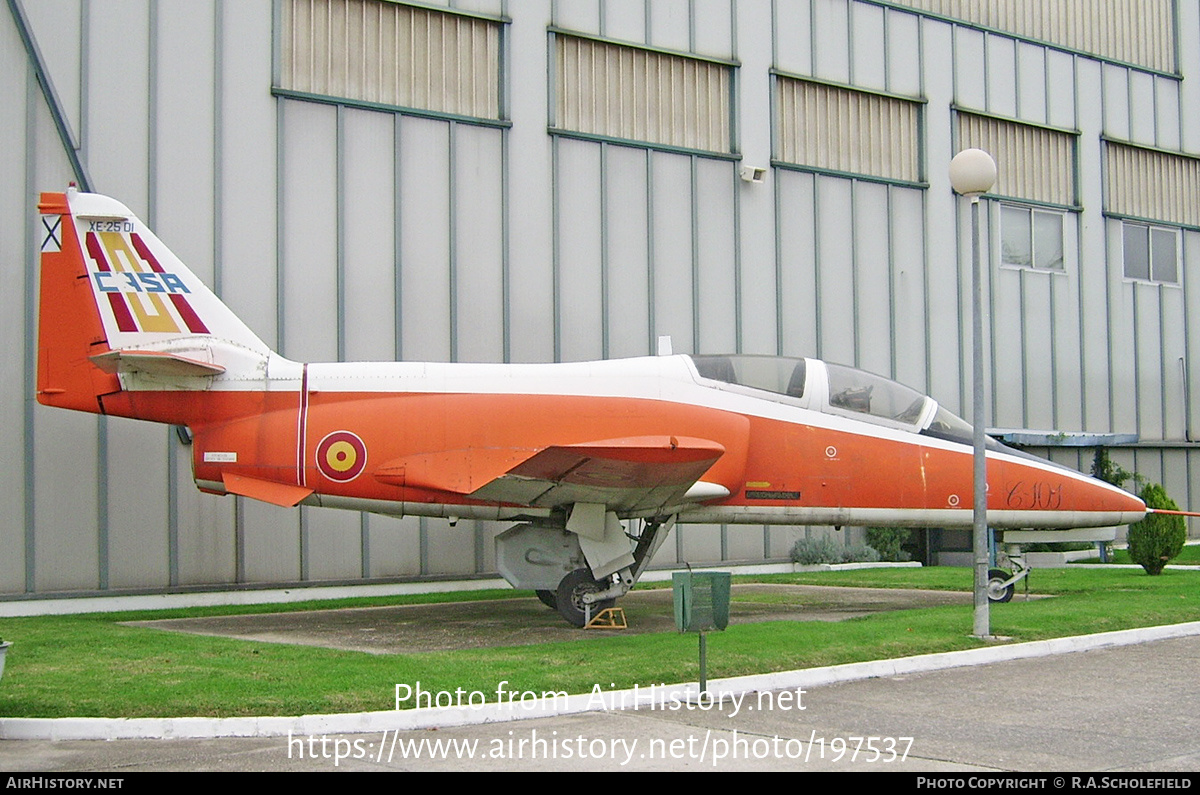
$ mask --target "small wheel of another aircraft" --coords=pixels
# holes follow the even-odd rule
[[[1012,599],[1014,591],[1014,584],[1003,585],[1004,582],[1009,579],[1010,575],[1007,571],[1000,569],[990,569],[988,575],[987,594],[989,601],[999,603],[1007,603]]]
[[[542,590],[540,589],[535,591],[537,597],[543,604],[551,609],[557,610],[557,603],[556,592],[552,590]]]
[[[575,627],[583,627],[587,619],[587,607],[583,600],[584,594],[597,592],[607,589],[607,584],[595,580],[588,569],[580,568],[569,573],[561,580],[556,593],[556,608],[563,617]],[[602,610],[615,605],[615,599],[610,599],[592,604],[590,609],[592,617]]]

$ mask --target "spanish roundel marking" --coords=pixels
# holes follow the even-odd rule
[[[338,482],[350,482],[361,474],[365,467],[367,459],[367,451],[362,439],[350,431],[340,430],[326,435],[318,444],[316,450],[316,463],[319,470],[328,479]]]

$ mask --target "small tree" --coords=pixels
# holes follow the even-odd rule
[[[1098,447],[1095,452],[1091,472],[1092,476],[1121,488],[1126,481],[1132,479],[1135,483],[1143,481],[1142,477],[1125,469],[1111,460],[1105,448]]]
[[[1134,563],[1142,566],[1149,575],[1158,575],[1169,561],[1180,554],[1186,540],[1186,524],[1183,516],[1150,513],[1139,522],[1130,525],[1127,536],[1130,556]],[[1139,495],[1148,508],[1159,508],[1167,510],[1179,510],[1178,506],[1167,494],[1162,486],[1157,484],[1148,484]]]

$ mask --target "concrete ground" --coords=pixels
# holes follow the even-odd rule
[[[701,770],[1102,771],[1188,771],[1200,768],[1200,721],[1193,686],[1200,678],[1200,637],[1185,635],[1200,626],[1177,629],[1183,636],[1113,647],[1110,639],[1062,643],[1058,648],[1101,645],[1093,650],[932,670],[923,662],[828,669],[822,677],[776,675],[751,681],[726,680],[712,687],[726,695],[716,704],[666,694],[666,701],[627,700],[623,710],[604,682],[593,694],[575,697],[595,702],[591,712],[457,726],[448,712],[446,724],[411,730],[385,727],[373,712],[348,732],[346,721],[298,721],[291,736],[92,740],[0,739],[0,769],[8,771],[87,771],[116,776],[129,771],[522,770]],[[222,633],[285,642],[328,642],[339,633],[385,654],[365,630],[396,618],[372,610],[334,611],[309,626],[286,626],[297,614],[264,627],[232,616],[224,626],[204,626],[191,619],[171,629]],[[781,608],[777,593],[759,593],[760,604],[773,605],[758,621],[792,613],[833,615],[910,606],[927,597],[916,592],[871,592],[855,603],[855,594],[804,593]],[[419,646],[438,640],[441,616],[423,609],[410,614],[404,634],[420,636]],[[555,614],[527,599],[504,604],[503,610],[540,610],[551,624]],[[644,606],[625,600],[630,612],[662,613],[653,591]],[[12,719],[0,719],[0,736],[16,736]],[[984,659],[1011,646],[985,650],[970,659]],[[1155,635],[1122,634],[1125,644]],[[584,632],[554,625],[548,634]],[[185,731],[164,722],[162,734]],[[527,639],[543,634],[526,628]]]

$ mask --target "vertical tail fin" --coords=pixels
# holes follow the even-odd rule
[[[102,195],[81,193],[72,188],[65,193],[44,193],[39,204],[43,228],[39,314],[38,401],[47,405],[103,413],[105,396],[124,391],[166,391],[204,389],[213,377],[262,380],[271,350],[239,319],[123,204]]]

